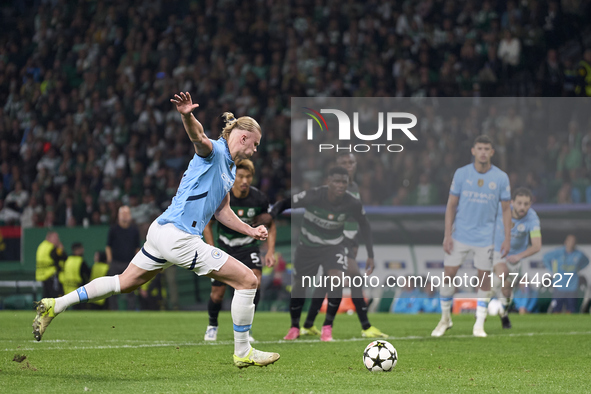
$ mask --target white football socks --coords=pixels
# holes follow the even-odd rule
[[[61,297],[55,299],[55,313],[57,314],[62,312],[70,306],[83,302],[95,301],[103,299],[115,294],[121,294],[119,276],[115,276],[103,277],[98,278],[83,286]]]
[[[503,308],[503,315],[501,316],[507,316],[508,314],[509,305],[511,304],[513,296],[513,292],[511,289],[511,293],[509,297],[507,297],[502,294],[499,297],[499,299]]]
[[[442,313],[442,321],[451,321],[451,310],[453,302],[453,296],[455,292],[455,287],[446,284],[442,284],[440,292],[440,302]]]
[[[254,299],[256,293],[256,289],[246,289],[242,290],[235,290],[231,306],[231,313],[233,321],[235,349],[234,354],[239,357],[245,357],[251,349],[251,346],[249,342],[249,332],[251,328],[254,317],[255,308]]]
[[[490,300],[490,296],[491,290],[486,290],[479,289],[477,293],[477,299],[476,320],[475,327],[484,327],[484,323],[488,313],[488,304]]]

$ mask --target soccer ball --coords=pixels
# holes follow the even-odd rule
[[[503,307],[501,303],[498,299],[494,299],[489,302],[488,307],[488,314],[491,316],[499,315],[502,311]]]
[[[388,372],[392,370],[396,364],[398,359],[396,349],[389,342],[381,340],[377,340],[370,343],[365,349],[363,355],[363,362],[366,368],[370,371],[379,371]]]

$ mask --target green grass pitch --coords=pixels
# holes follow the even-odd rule
[[[362,351],[371,340],[360,338],[360,327],[356,316],[339,315],[335,322],[334,343],[323,343],[313,338],[286,343],[281,340],[289,328],[289,315],[285,313],[256,313],[253,333],[259,349],[280,352],[281,359],[270,367],[239,370],[232,365],[232,333],[230,312],[221,312],[219,341],[213,344],[202,341],[207,320],[205,312],[66,312],[55,319],[40,343],[35,342],[31,333],[34,312],[0,311],[0,393],[54,392],[65,393],[96,392],[169,392],[246,393],[393,392],[477,392],[589,392],[591,385],[591,323],[589,315],[542,315],[512,316],[513,330],[502,330],[499,319],[490,317],[485,325],[489,338],[475,338],[471,336],[473,316],[455,316],[453,328],[442,338],[431,338],[430,333],[439,320],[438,315],[420,315],[410,316],[386,314],[370,315],[373,324],[392,336],[389,340],[398,350],[399,362],[391,373],[370,373],[362,365]],[[21,363],[12,360],[16,355],[27,356]]]

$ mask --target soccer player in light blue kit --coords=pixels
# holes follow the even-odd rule
[[[205,135],[202,125],[191,113],[199,104],[193,104],[189,93],[181,93],[171,99],[181,116],[184,127],[195,149],[195,154],[184,174],[177,193],[167,210],[151,224],[143,247],[132,260],[128,267],[121,275],[99,278],[60,298],[45,298],[38,303],[36,316],[33,325],[35,338],[39,341],[53,318],[70,306],[78,303],[99,300],[115,294],[131,292],[150,280],[163,270],[173,264],[231,285],[235,290],[231,311],[234,326],[234,364],[240,368],[251,366],[262,366],[274,363],[280,357],[278,353],[263,352],[252,348],[248,340],[255,310],[254,301],[258,281],[252,270],[225,252],[202,241],[203,229],[214,214],[219,222],[232,229],[258,240],[266,240],[268,233],[264,226],[252,227],[238,218],[229,206],[229,192],[234,182],[236,170],[234,162],[251,157],[256,150],[261,138],[260,125],[249,116],[237,119],[229,112],[224,113],[226,125],[219,140],[211,140]]]
[[[513,289],[511,285],[516,277],[508,275],[512,273],[519,274],[521,266],[521,260],[540,251],[542,244],[540,222],[537,214],[531,207],[533,196],[529,189],[522,187],[514,191],[511,203],[511,241],[510,250],[505,259],[500,254],[505,232],[505,228],[501,218],[497,217],[495,232],[495,250],[493,256],[493,270],[497,276],[503,275],[504,280],[495,282],[498,286],[503,285],[499,299],[503,308],[499,311],[503,329],[511,329],[511,324],[508,315],[508,306],[511,302]]]
[[[450,190],[445,216],[445,231],[443,245],[445,253],[444,258],[444,275],[452,280],[456,275],[459,268],[470,251],[474,252],[474,265],[478,269],[479,287],[477,295],[478,301],[475,324],[473,328],[473,336],[486,337],[484,326],[490,294],[490,280],[487,276],[492,270],[493,239],[496,216],[501,214],[507,230],[501,248],[503,258],[508,253],[510,246],[510,186],[507,174],[490,163],[494,152],[491,139],[484,134],[475,139],[471,152],[475,159],[474,163],[467,165],[456,170]],[[452,282],[444,280],[440,292],[442,315],[441,319],[431,335],[440,338],[453,324],[451,318],[451,310],[455,289]],[[499,211],[499,201],[502,207]]]

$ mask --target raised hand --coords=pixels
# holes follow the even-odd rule
[[[175,94],[175,96],[170,101],[176,105],[177,111],[183,115],[187,115],[191,113],[195,108],[199,107],[199,104],[193,104],[190,94],[188,92],[184,93]]]

